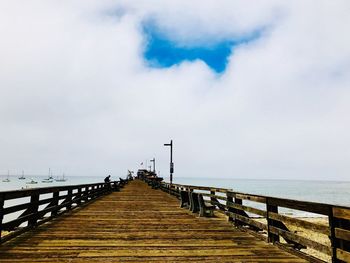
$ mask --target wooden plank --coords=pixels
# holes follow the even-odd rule
[[[103,240],[105,239],[97,240],[71,239],[66,240],[58,239],[45,240],[39,243],[36,247],[64,247],[68,246],[73,247],[146,247],[172,247],[176,246],[181,247],[206,247],[210,246],[217,247],[237,247],[237,243],[232,240],[226,239],[219,240],[215,240],[207,238],[194,239],[190,238],[184,239],[177,239],[175,244],[171,238],[167,239],[163,239],[155,240],[144,238],[146,239],[128,240],[123,240],[115,239]],[[253,241],[249,247],[255,246]]]
[[[335,234],[336,238],[348,241],[350,241],[350,230],[347,230],[339,228],[335,228]]]
[[[330,205],[326,204],[318,203],[314,202],[300,201],[288,199],[269,197],[269,204],[281,207],[289,208],[308,212],[324,215],[328,216]]]
[[[213,263],[234,263],[232,262],[238,263],[246,261],[244,256],[235,256],[233,260],[231,256],[218,256],[207,258],[209,257],[168,257],[166,256],[161,258],[157,257],[147,257],[147,262],[153,262],[157,263],[162,262],[190,262]],[[83,262],[85,261],[76,260],[72,261],[69,259],[62,259],[61,261],[57,261],[57,259],[51,258],[44,259],[39,259],[35,260],[33,259],[29,261],[24,261],[21,259],[13,259],[13,261],[10,259],[5,259],[1,262],[20,263],[49,263],[47,262],[72,263]],[[277,263],[285,262],[294,263],[303,262],[307,262],[302,259],[296,259],[292,261],[290,259],[281,257],[277,257],[268,261],[271,262],[279,262]],[[117,262],[140,262],[145,263],[145,257],[128,257],[121,261],[118,260]],[[88,258],[88,262],[95,263],[107,262],[108,258]],[[264,262],[266,263],[266,259],[262,259],[261,257],[251,256],[250,258],[250,262]]]
[[[97,250],[95,251],[91,250],[84,252],[79,253],[78,258],[99,257],[124,257],[131,256],[146,257],[151,256],[155,257],[172,256],[176,257],[197,256],[223,256],[227,255],[232,256],[241,255],[248,256],[255,256],[252,252],[247,250],[234,248],[236,249],[225,249],[221,250],[207,249],[195,249],[197,250],[192,249],[188,250],[183,249],[169,250],[171,249],[163,250],[122,250],[124,251],[118,250],[119,251],[111,250]]]
[[[269,218],[285,223],[286,223],[300,227],[301,227],[305,229],[309,229],[326,235],[330,235],[330,229],[328,226],[310,222],[296,218],[289,217],[279,214],[273,212],[269,212]]]
[[[267,212],[263,210],[251,207],[238,204],[233,203],[231,202],[227,202],[227,206],[233,208],[245,211],[259,215],[265,217],[267,216]]]
[[[331,247],[327,246],[312,240],[302,237],[290,232],[280,229],[276,227],[270,226],[270,231],[275,234],[277,235],[281,235],[283,237],[288,239],[305,246],[316,250],[326,254],[329,255],[331,255],[332,254],[331,249]]]
[[[173,187],[183,188],[184,189],[189,190],[193,190],[210,191],[225,193],[229,191],[233,191],[230,189],[214,187],[199,186],[189,185],[173,184]]]
[[[266,203],[266,197],[262,196],[247,194],[242,193],[238,193],[228,192],[227,194],[235,198],[246,200],[262,203]]]
[[[336,251],[336,255],[337,259],[341,260],[345,262],[350,262],[350,253],[341,249],[337,248]]]
[[[333,215],[334,217],[343,219],[350,220],[350,209],[346,208],[333,207],[332,209],[333,211]]]
[[[216,194],[211,194],[201,193],[203,196],[215,198],[220,200],[227,201],[227,197],[223,196],[215,195]]]
[[[226,214],[231,216],[231,217],[236,219],[244,223],[258,228],[262,230],[267,230],[267,225],[259,222],[255,220],[244,216],[229,212],[226,212]]]

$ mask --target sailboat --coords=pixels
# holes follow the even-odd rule
[[[55,178],[53,178],[51,169],[49,167],[49,175],[48,179],[52,180]]]
[[[65,174],[63,172],[63,176],[60,178],[58,178],[54,181],[59,182],[64,182],[68,179],[65,178]]]
[[[31,180],[31,181],[25,183],[28,184],[36,184],[39,182],[35,181],[32,177]]]
[[[7,178],[3,179],[2,182],[10,182],[9,176],[9,172],[8,170]]]
[[[49,174],[48,178],[46,178],[42,180],[42,183],[52,183],[53,181],[52,173],[51,172],[50,167],[49,170]]]
[[[22,173],[21,177],[17,178],[21,180],[25,179],[24,175],[24,171],[22,171]]]

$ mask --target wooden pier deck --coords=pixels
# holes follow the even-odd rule
[[[246,232],[236,229],[222,217],[206,218],[201,218],[185,209],[179,208],[179,203],[176,198],[161,191],[152,189],[142,181],[136,180],[126,185],[121,191],[108,194],[81,208],[78,208],[21,235],[5,243],[0,246],[0,262],[144,262],[287,262],[307,262],[273,245],[260,240]]]

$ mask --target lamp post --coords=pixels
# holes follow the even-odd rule
[[[155,164],[155,158],[153,158],[153,159],[149,161],[152,162],[153,162],[153,172],[156,173]]]
[[[173,174],[174,170],[174,166],[172,158],[173,154],[173,141],[171,140],[169,144],[164,144],[164,146],[170,146],[170,189],[172,185]]]

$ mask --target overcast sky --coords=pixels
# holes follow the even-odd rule
[[[49,167],[55,172],[70,175],[125,176],[127,169],[137,170],[141,162],[155,157],[162,175],[168,175],[169,149],[162,145],[174,139],[175,177],[213,177],[350,180],[350,0],[258,1],[253,2],[228,0],[186,1],[149,1],[53,0],[32,1],[2,0],[0,7],[0,174],[22,172],[46,175]]]

